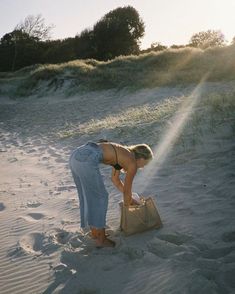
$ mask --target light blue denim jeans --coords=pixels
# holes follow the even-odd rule
[[[106,216],[108,204],[108,193],[106,189],[100,172],[99,165],[103,159],[103,155],[102,148],[97,144],[93,142],[88,142],[88,143],[77,148],[72,154],[70,158],[70,168],[77,188],[79,199],[80,205],[80,209],[81,227],[84,228],[90,226],[98,229],[105,228],[106,222]]]

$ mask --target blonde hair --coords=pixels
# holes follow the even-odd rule
[[[139,144],[135,145],[127,146],[127,149],[134,153],[135,158],[138,159],[142,158],[146,160],[150,160],[154,158],[153,153],[150,147],[146,144]]]

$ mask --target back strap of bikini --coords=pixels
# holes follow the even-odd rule
[[[113,148],[115,152],[116,158],[116,164],[118,164],[118,159],[117,152],[115,146],[113,146],[110,142],[110,144]]]

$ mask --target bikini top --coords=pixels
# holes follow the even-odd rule
[[[110,144],[113,148],[115,152],[116,158],[116,164],[110,166],[113,166],[115,170],[121,170],[123,167],[118,164],[118,159],[117,152],[115,146],[110,143]]]

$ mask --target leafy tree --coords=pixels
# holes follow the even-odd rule
[[[93,31],[94,45],[96,52],[94,57],[100,60],[105,60],[113,58],[120,55],[137,54],[139,53],[139,40],[144,34],[144,24],[140,17],[138,12],[131,6],[126,6],[128,7],[118,8],[109,12],[99,21],[94,25]]]
[[[27,16],[23,22],[19,23],[13,31],[4,35],[0,41],[0,71],[16,70],[23,67],[37,63],[55,63],[64,62],[78,58],[86,59],[87,58],[95,58],[101,60],[105,60],[113,58],[120,55],[138,54],[140,51],[139,45],[140,39],[144,34],[144,24],[136,10],[130,6],[118,8],[109,12],[99,21],[95,24],[92,30],[86,29],[79,35],[74,38],[69,38],[62,40],[49,40],[50,34],[53,25],[47,26],[43,17],[40,15],[35,16],[31,15]]]
[[[50,37],[50,33],[54,25],[46,25],[44,19],[40,14],[36,16],[31,15],[27,16],[23,22],[19,23],[13,31],[4,35],[0,41],[0,57],[1,61],[0,70],[11,70],[13,71],[22,67],[40,62],[42,62],[43,51],[42,41],[47,39]]]
[[[11,70],[13,71],[22,67],[36,63],[40,57],[39,51],[38,40],[36,37],[31,37],[26,33],[20,30],[15,30],[11,32],[6,34],[1,38],[0,43],[0,55],[2,62],[0,70]]]
[[[35,16],[33,15],[29,15],[25,18],[23,22],[21,22],[16,26],[15,30],[19,30],[27,34],[31,37],[36,38],[39,40],[46,40],[50,38],[51,31],[54,27],[54,25],[46,25],[45,23],[45,19],[41,16],[43,15],[39,14]]]
[[[226,42],[225,39],[225,38],[221,31],[217,30],[206,30],[208,31],[203,31],[193,35],[190,40],[190,46],[195,47],[202,48],[204,49],[209,47],[220,46],[224,46]]]
[[[8,45],[6,46],[12,45],[16,42],[23,41],[31,40],[32,41],[38,41],[38,39],[33,37],[31,37],[26,33],[20,30],[15,30],[11,32],[6,34],[1,38],[0,43],[2,45]]]
[[[41,63],[55,63],[66,62],[71,60],[76,59],[75,49],[74,42],[74,38],[67,38],[63,40],[52,40],[54,41],[49,40],[44,42],[42,42],[43,54],[41,61]]]
[[[96,52],[96,46],[94,40],[94,35],[93,30],[85,29],[85,30],[81,32],[81,34],[75,37],[75,47],[76,57],[81,59],[92,58],[95,56]]]

